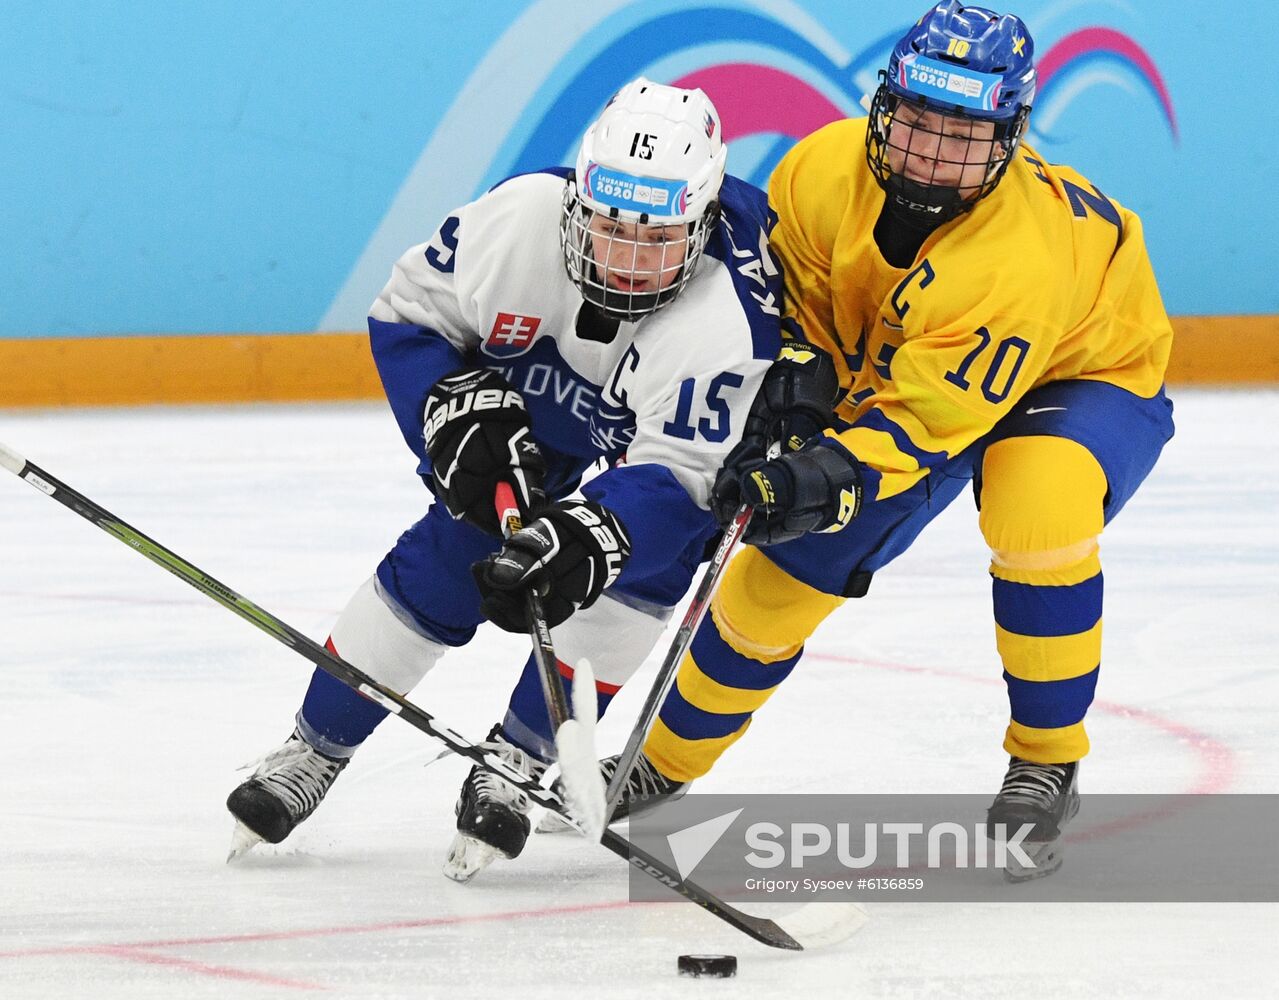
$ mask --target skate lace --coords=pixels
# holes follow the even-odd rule
[[[659,773],[645,755],[641,754],[637,759],[623,791],[623,796],[628,800],[638,799],[669,794],[672,789],[672,783]],[[602,769],[606,782],[611,781],[619,762],[619,757],[611,757],[602,762]]]
[[[472,779],[477,795],[526,813],[531,810],[532,806],[527,794],[497,775],[487,770],[475,768]],[[547,765],[530,755],[522,749],[499,738],[479,743],[478,748],[495,753],[516,771],[533,781],[539,780]]]
[[[281,747],[262,758],[254,775],[263,785],[267,786],[284,801],[295,815],[306,816],[316,808],[346,762],[333,760],[321,754],[302,739],[293,737]]]
[[[1016,759],[1010,765],[999,794],[1000,798],[1010,801],[1024,802],[1050,809],[1061,792],[1067,775],[1067,768],[1059,765],[1038,763]]]

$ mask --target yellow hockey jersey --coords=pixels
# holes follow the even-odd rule
[[[799,323],[808,341],[833,355],[846,393],[836,412],[853,426],[836,436],[867,468],[867,499],[894,496],[981,437],[1033,387],[1067,378],[1107,381],[1148,399],[1160,390],[1173,335],[1147,255],[1140,220],[1069,167],[1051,165],[1024,143],[996,190],[971,210],[928,235],[910,268],[891,267],[878,250],[872,231],[886,199],[864,160],[867,118],[834,122],[800,141],[783,159],[770,179],[769,196],[779,220],[770,240],[786,272],[786,315]]]

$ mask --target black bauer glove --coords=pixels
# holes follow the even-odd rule
[[[743,474],[770,458],[799,449],[808,441],[832,425],[834,407],[840,392],[838,374],[830,355],[797,341],[789,341],[766,374],[748,415],[742,439],[728,455],[712,489],[711,507],[720,524],[725,526],[731,521],[742,501],[738,484]]]
[[[862,485],[857,459],[839,444],[823,438],[809,444],[802,449],[763,463],[745,472],[738,481],[740,502],[753,506],[754,513],[742,540],[748,544],[769,545],[791,540],[810,532],[833,532],[844,528],[859,513],[862,497]]]
[[[481,607],[486,617],[507,632],[524,633],[528,631],[526,595],[531,586],[541,593],[546,622],[552,628],[564,622],[578,609],[591,606],[602,592],[617,579],[630,555],[630,541],[623,524],[612,512],[592,501],[568,499],[542,509],[536,519],[510,537],[499,551],[473,564],[471,570],[482,598]]]
[[[531,422],[522,397],[499,373],[483,368],[467,368],[442,377],[429,393],[424,410],[424,440],[431,463],[435,493],[455,519],[463,520],[492,535],[502,536],[493,501],[497,482],[510,482],[522,511],[534,511],[544,503],[545,460],[532,436]]]

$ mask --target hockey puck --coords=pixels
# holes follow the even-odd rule
[[[697,978],[724,978],[735,977],[737,970],[737,958],[732,955],[679,955],[678,960],[678,975]]]

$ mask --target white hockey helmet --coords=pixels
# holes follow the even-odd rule
[[[560,231],[567,273],[586,300],[611,317],[633,321],[673,301],[694,273],[718,215],[718,199],[727,156],[718,114],[705,92],[656,84],[642,77],[623,86],[587,130],[578,155],[575,174],[566,185]],[[680,236],[671,240],[669,233],[678,225]],[[666,249],[657,256],[651,248],[660,245]]]

